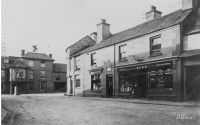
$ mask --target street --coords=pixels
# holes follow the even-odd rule
[[[82,97],[55,96],[38,96],[30,95],[32,96],[25,95],[27,96],[2,96],[2,107],[13,112],[15,116],[14,117],[13,125],[200,125],[199,115],[200,117],[200,107],[194,107],[172,106],[161,105],[145,104],[141,104],[122,102],[114,101],[110,101],[94,99],[90,99]]]

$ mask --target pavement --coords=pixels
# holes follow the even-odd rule
[[[175,106],[192,107],[200,107],[200,100],[198,101],[192,101],[178,102],[166,101],[160,100],[156,100],[140,99],[133,99],[117,98],[109,98],[93,97],[88,97],[72,96],[67,96],[65,97],[72,98],[86,99],[95,100],[100,100],[120,102],[134,103],[143,104],[147,104],[162,105]],[[45,93],[43,94],[26,94],[16,95],[19,96],[53,96],[51,97],[56,96],[65,96],[65,93]],[[13,95],[1,95],[4,96],[15,96]]]
[[[8,111],[6,109],[2,108],[1,109],[1,123],[3,121],[8,113]]]

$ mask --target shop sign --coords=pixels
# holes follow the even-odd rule
[[[164,73],[164,71],[162,70],[158,70],[157,74],[159,75],[163,75]]]
[[[137,66],[137,69],[144,69],[148,67],[145,65],[141,65],[143,66]]]
[[[107,71],[112,71],[112,68],[107,68]]]
[[[172,64],[170,62],[166,62],[164,63],[160,63],[156,64],[156,67],[164,66]]]
[[[167,69],[165,72],[165,74],[172,74],[173,73],[172,69]]]
[[[156,75],[156,71],[151,71],[149,75],[151,76],[155,76]]]

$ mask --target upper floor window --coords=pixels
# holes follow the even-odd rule
[[[33,61],[29,61],[29,66],[32,67],[34,66],[34,62]]]
[[[45,67],[45,61],[41,61],[41,63],[40,67]]]
[[[55,76],[56,78],[56,80],[60,80],[60,74],[57,73]]]
[[[80,69],[80,57],[76,57],[75,62],[76,60],[76,68],[77,70]]]
[[[126,46],[128,45],[123,45],[119,46],[119,60],[126,60],[127,58],[127,51]]]
[[[44,79],[45,77],[45,72],[46,71],[42,70],[40,72],[40,78]]]
[[[95,65],[96,63],[96,53],[92,53],[91,56],[91,66]]]
[[[23,69],[15,69],[15,78],[18,79],[24,79],[25,77],[25,70]]]
[[[29,80],[33,80],[33,71],[29,71]]]
[[[159,35],[157,36],[151,37],[150,40],[150,53],[151,55],[154,54],[162,52],[161,51],[161,35]]]

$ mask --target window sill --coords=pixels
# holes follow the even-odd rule
[[[127,59],[123,59],[119,60],[119,62],[127,62],[129,60]]]
[[[164,55],[160,52],[158,52],[156,53],[152,54],[148,57],[152,58],[151,57],[161,56]]]

